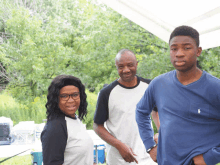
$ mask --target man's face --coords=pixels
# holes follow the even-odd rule
[[[196,43],[194,39],[188,36],[175,36],[177,37],[173,37],[170,42],[170,56],[171,62],[175,68],[179,71],[185,72],[191,69],[196,66],[197,57],[199,57],[202,51],[201,47],[197,47]]]
[[[127,82],[128,82],[132,81],[135,77],[137,69],[137,65],[138,65],[137,61],[135,57],[131,52],[127,51],[126,53],[125,51],[123,55],[121,55],[120,59],[116,60],[116,67],[119,75],[122,80],[122,81]]]

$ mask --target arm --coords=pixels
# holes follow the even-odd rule
[[[160,127],[160,124],[158,112],[153,110],[151,114],[153,120],[157,128],[158,131]]]
[[[48,121],[44,129],[41,134],[42,149],[43,159],[43,163],[46,165],[59,165],[64,163],[64,155],[67,139],[67,132],[65,123],[62,121],[55,120],[53,121]]]
[[[151,126],[151,120],[150,115],[152,110],[155,105],[154,99],[152,95],[153,93],[152,89],[152,85],[151,83],[145,92],[145,93],[139,102],[136,107],[136,121],[138,125],[139,132],[142,140],[145,146],[146,150],[147,150],[153,146],[155,145],[155,144],[154,137],[153,139],[154,134],[153,130]],[[156,147],[152,149],[150,153],[150,156],[152,156],[151,152],[155,149],[157,149],[157,147]],[[154,157],[151,158],[155,161],[156,159],[156,155],[154,154]],[[157,152],[153,152],[155,153]]]
[[[193,158],[193,161],[195,165],[206,165],[206,164],[204,160],[202,153],[201,155],[198,155]],[[215,165],[214,163],[213,165]]]
[[[117,139],[113,136],[105,129],[104,124],[98,124],[94,123],[93,126],[95,132],[105,141],[117,149],[123,158],[126,162],[134,162],[134,160],[137,164],[138,162],[134,156],[134,155],[136,156],[133,152],[131,148],[127,145],[123,143]]]
[[[134,154],[135,155],[130,147],[120,141],[113,136],[106,130],[104,126],[104,122],[109,119],[108,112],[108,103],[110,90],[107,86],[106,88],[102,89],[100,93],[98,98],[97,103],[96,109],[94,117],[94,122],[93,127],[95,132],[105,141],[117,149],[123,158],[126,162],[137,162],[136,158],[134,158]]]

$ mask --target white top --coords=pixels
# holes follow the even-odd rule
[[[43,152],[43,161],[44,165],[61,165],[59,164],[68,165],[93,165],[93,155],[94,157],[93,149],[94,147],[93,142],[86,130],[86,128],[78,118],[74,118],[63,115],[59,117],[48,121],[41,135],[42,146]]]
[[[77,120],[72,120],[71,118],[67,117],[65,117],[66,122],[67,124],[67,128],[68,136],[66,148],[64,154],[64,161],[63,165],[93,165],[93,160],[94,156],[93,149],[94,148],[92,139],[91,138],[87,132],[85,127],[77,117]]]
[[[155,164],[147,153],[144,145],[140,137],[137,124],[135,119],[135,115],[136,105],[139,101],[143,95],[148,86],[144,79],[138,78],[138,84],[134,87],[125,87],[117,82],[119,81],[114,81],[113,83],[101,90],[98,100],[96,113],[95,116],[95,123],[100,124],[104,121],[101,121],[101,115],[103,119],[103,112],[106,107],[108,114],[106,118],[106,124],[107,128],[111,135],[112,135],[122,142],[130,146],[134,152],[137,156],[136,158],[140,164],[153,165]],[[106,146],[107,150],[107,165],[136,165],[136,163],[129,163],[124,160],[116,148],[112,146],[107,144]],[[107,103],[106,101],[107,98]]]

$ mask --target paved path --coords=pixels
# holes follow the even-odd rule
[[[9,157],[15,155],[28,149],[31,149],[27,151],[19,155],[19,156],[31,154],[32,151],[42,151],[42,148],[40,139],[36,139],[36,140],[37,141],[32,144],[19,144],[16,141],[10,145],[0,145],[0,158],[7,157]],[[93,140],[94,145],[107,144],[92,130],[88,130],[88,132],[90,136]]]
[[[38,141],[32,144],[19,144],[13,143],[10,145],[0,145],[0,158],[7,157],[9,157],[17,154],[26,150],[29,150],[25,152],[19,155],[19,156],[31,154],[32,151],[41,151],[42,149],[41,150],[41,145],[40,141]]]

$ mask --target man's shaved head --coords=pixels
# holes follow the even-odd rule
[[[136,56],[135,55],[131,50],[127,49],[121,49],[117,54],[115,58],[115,63],[119,61],[121,57],[125,52],[129,52],[129,54],[134,55],[134,56],[136,60]]]
[[[123,84],[124,83],[134,82],[132,81],[135,80],[137,68],[138,63],[135,55],[131,50],[127,49],[121,49],[116,56],[115,61],[115,65],[117,69],[118,73],[120,77],[119,82]]]

